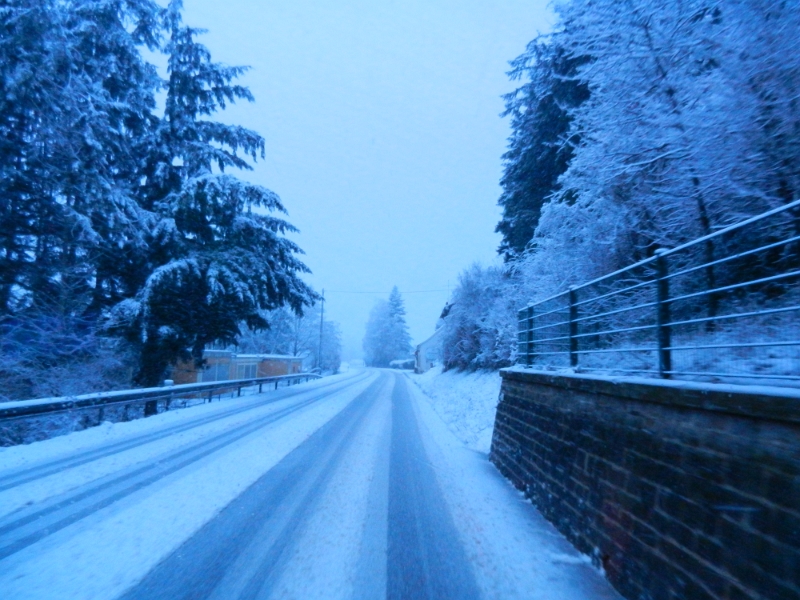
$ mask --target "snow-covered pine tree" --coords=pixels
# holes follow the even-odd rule
[[[366,365],[378,367],[388,367],[391,360],[407,358],[411,351],[410,337],[405,319],[405,310],[401,294],[395,285],[392,290],[388,300],[381,299],[376,302],[370,313],[363,342],[364,357]]]
[[[542,207],[556,189],[559,176],[564,173],[572,156],[575,140],[568,137],[570,118],[568,109],[585,101],[588,96],[587,86],[575,78],[576,68],[587,59],[569,56],[558,43],[558,35],[534,39],[524,53],[511,62],[512,70],[508,73],[512,80],[528,79],[517,90],[505,96],[506,109],[502,116],[510,116],[512,129],[507,152],[503,155],[504,173],[500,181],[503,191],[498,203],[503,209],[503,215],[495,230],[504,237],[498,250],[506,261],[511,261],[523,254],[532,237],[540,216]]]
[[[395,358],[389,343],[391,317],[388,300],[378,299],[374,304],[370,312],[362,345],[366,365],[376,367],[387,367],[390,361]]]
[[[55,198],[61,166],[57,158],[61,147],[58,132],[70,62],[61,15],[52,0],[21,0],[0,8],[0,318],[29,306],[35,287],[54,273],[54,268],[46,266],[53,240],[45,235],[59,219],[62,211]]]
[[[82,137],[79,159],[74,162],[65,182],[67,206],[86,221],[95,236],[95,242],[75,259],[89,265],[79,282],[92,297],[88,311],[95,318],[130,294],[126,284],[127,271],[132,256],[140,256],[147,252],[147,231],[153,216],[138,203],[138,185],[143,175],[144,157],[157,123],[155,95],[161,84],[155,67],[146,61],[140,51],[143,46],[153,51],[158,48],[162,34],[159,20],[163,10],[151,0],[72,0],[67,4],[66,23],[75,51],[81,60],[79,75],[89,93],[77,104],[78,118],[68,125],[70,134]]]
[[[238,99],[253,100],[248,88],[231,83],[246,70],[242,67],[230,67],[211,62],[210,52],[194,39],[202,31],[182,25],[180,0],[172,0],[166,14],[169,37],[165,50],[168,56],[168,76],[165,114],[157,131],[141,193],[145,207],[158,215],[151,230],[150,272],[136,296],[118,305],[115,322],[127,325],[128,337],[140,347],[140,363],[136,381],[143,385],[159,383],[168,365],[189,352],[196,361],[201,361],[204,347],[211,342],[234,343],[242,322],[254,329],[266,326],[262,311],[286,305],[298,312],[316,296],[298,275],[308,270],[296,256],[303,252],[283,235],[296,229],[286,222],[267,213],[285,211],[277,195],[262,187],[246,183],[224,172],[229,168],[250,169],[247,157],[254,160],[263,153],[264,140],[254,131],[209,120],[212,114]]]
[[[411,340],[405,318],[406,314],[403,298],[396,285],[390,292],[389,301],[389,313],[391,320],[391,331],[392,349],[396,359],[406,358],[412,350],[411,344]]]
[[[85,296],[87,311],[92,304],[95,316],[114,300],[105,270],[118,263],[117,249],[126,243],[141,243],[142,214],[132,193],[141,169],[138,148],[152,119],[148,113],[155,104],[153,94],[158,82],[155,71],[140,57],[140,44],[154,45],[158,33],[153,23],[159,8],[148,0],[119,1],[77,0],[60,4],[46,0],[27,0],[4,7],[0,22],[0,48],[3,92],[0,108],[0,194],[4,201],[0,210],[2,281],[0,285],[0,314],[14,313],[36,304],[41,296],[47,304],[65,290]]]

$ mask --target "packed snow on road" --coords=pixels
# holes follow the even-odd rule
[[[618,597],[587,557],[578,554],[489,463],[486,452],[468,447],[454,435],[419,388],[397,371],[359,370],[276,391],[166,413],[142,420],[111,424],[33,444],[0,449],[0,589],[4,598],[315,598],[375,597],[588,599]]]

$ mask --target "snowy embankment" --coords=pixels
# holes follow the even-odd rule
[[[485,453],[489,453],[496,409],[500,391],[501,379],[497,371],[458,372],[454,371],[442,372],[442,368],[437,366],[423,374],[410,374],[409,376],[427,396],[434,410],[456,436],[460,440],[470,448]]]

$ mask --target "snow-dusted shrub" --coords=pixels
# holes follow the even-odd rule
[[[117,341],[101,335],[95,323],[69,312],[60,311],[51,306],[46,309],[29,310],[13,317],[5,317],[0,323],[2,341],[0,345],[0,401],[43,397],[64,396],[131,387],[132,357],[130,351]]]
[[[498,368],[513,363],[516,350],[515,343],[516,337],[515,292],[513,279],[504,267],[484,267],[474,264],[460,274],[458,284],[451,297],[451,307],[445,321],[445,329],[443,341],[444,368],[470,369],[485,368]]]

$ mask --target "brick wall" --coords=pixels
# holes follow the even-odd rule
[[[748,393],[745,386],[712,386],[641,379],[612,381],[586,376],[511,370],[502,371],[503,382],[491,448],[491,460],[580,551],[591,555],[626,599],[663,599],[752,598],[771,600],[800,599],[800,395],[797,391]]]

